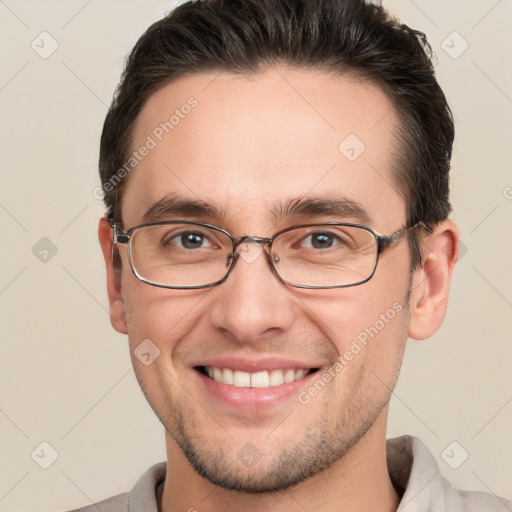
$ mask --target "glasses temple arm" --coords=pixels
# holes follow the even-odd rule
[[[115,222],[112,224],[113,234],[113,246],[116,246],[118,244],[126,244],[129,242],[130,236],[122,231],[121,227],[116,223]]]
[[[378,243],[378,252],[380,253],[385,247],[394,245],[405,236],[416,229],[421,227],[430,235],[435,231],[422,221],[420,221],[415,224],[397,231],[389,236],[383,236],[381,235],[377,237]]]

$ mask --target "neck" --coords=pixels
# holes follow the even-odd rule
[[[305,481],[298,485],[280,492],[265,494],[253,494],[231,491],[215,486],[196,473],[170,435],[166,434],[167,454],[167,473],[160,508],[161,512],[174,512],[178,510],[194,512],[260,511],[264,509],[268,512],[318,512],[361,512],[371,510],[377,512],[396,512],[400,499],[393,486],[388,473],[386,459],[386,428],[387,410],[383,410],[372,427],[345,456],[326,470]]]

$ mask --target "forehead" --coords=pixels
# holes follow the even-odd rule
[[[187,200],[202,201],[215,206],[215,212],[221,211],[228,221],[250,222],[249,228],[260,226],[290,201],[341,196],[364,206],[372,218],[381,219],[383,225],[393,225],[404,220],[405,206],[394,184],[392,151],[397,115],[390,101],[380,88],[366,83],[307,70],[273,68],[252,76],[223,73],[205,73],[180,78],[166,85],[150,97],[137,119],[133,133],[132,150],[137,153],[137,163],[129,177],[123,199],[123,217],[128,227],[140,222],[148,208],[164,197],[171,195]]]

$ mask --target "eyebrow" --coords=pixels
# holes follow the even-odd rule
[[[300,198],[292,199],[274,209],[272,213],[275,221],[289,217],[313,217],[328,216],[337,217],[343,219],[351,218],[360,223],[370,225],[372,224],[373,220],[366,208],[360,203],[356,201],[345,197],[341,195],[331,195],[324,197]]]
[[[372,218],[364,206],[358,202],[343,196],[331,194],[327,196],[290,199],[275,206],[271,211],[271,216],[275,222],[294,217],[305,218],[328,216],[344,219],[350,218],[361,224],[372,225]],[[198,199],[188,199],[173,195],[167,195],[149,207],[143,215],[143,223],[156,222],[179,216],[213,217],[219,219],[226,219],[226,213],[223,208],[213,203]]]
[[[174,195],[167,195],[159,200],[148,208],[142,217],[144,223],[161,221],[169,217],[182,216],[207,216],[211,217],[224,218],[225,214],[222,208],[202,200],[196,200],[181,198]]]

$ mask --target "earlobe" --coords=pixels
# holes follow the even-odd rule
[[[431,337],[441,326],[446,313],[451,279],[458,252],[458,229],[452,221],[446,220],[437,225],[434,233],[425,240],[423,250],[423,260],[421,265],[414,273],[412,284],[410,306],[410,318],[408,336],[414,339],[425,339]]]
[[[122,334],[128,334],[125,314],[124,302],[121,285],[120,273],[114,267],[112,253],[113,255],[112,228],[108,219],[104,217],[100,219],[98,227],[98,236],[104,258],[106,269],[107,288],[111,323],[115,330]]]

